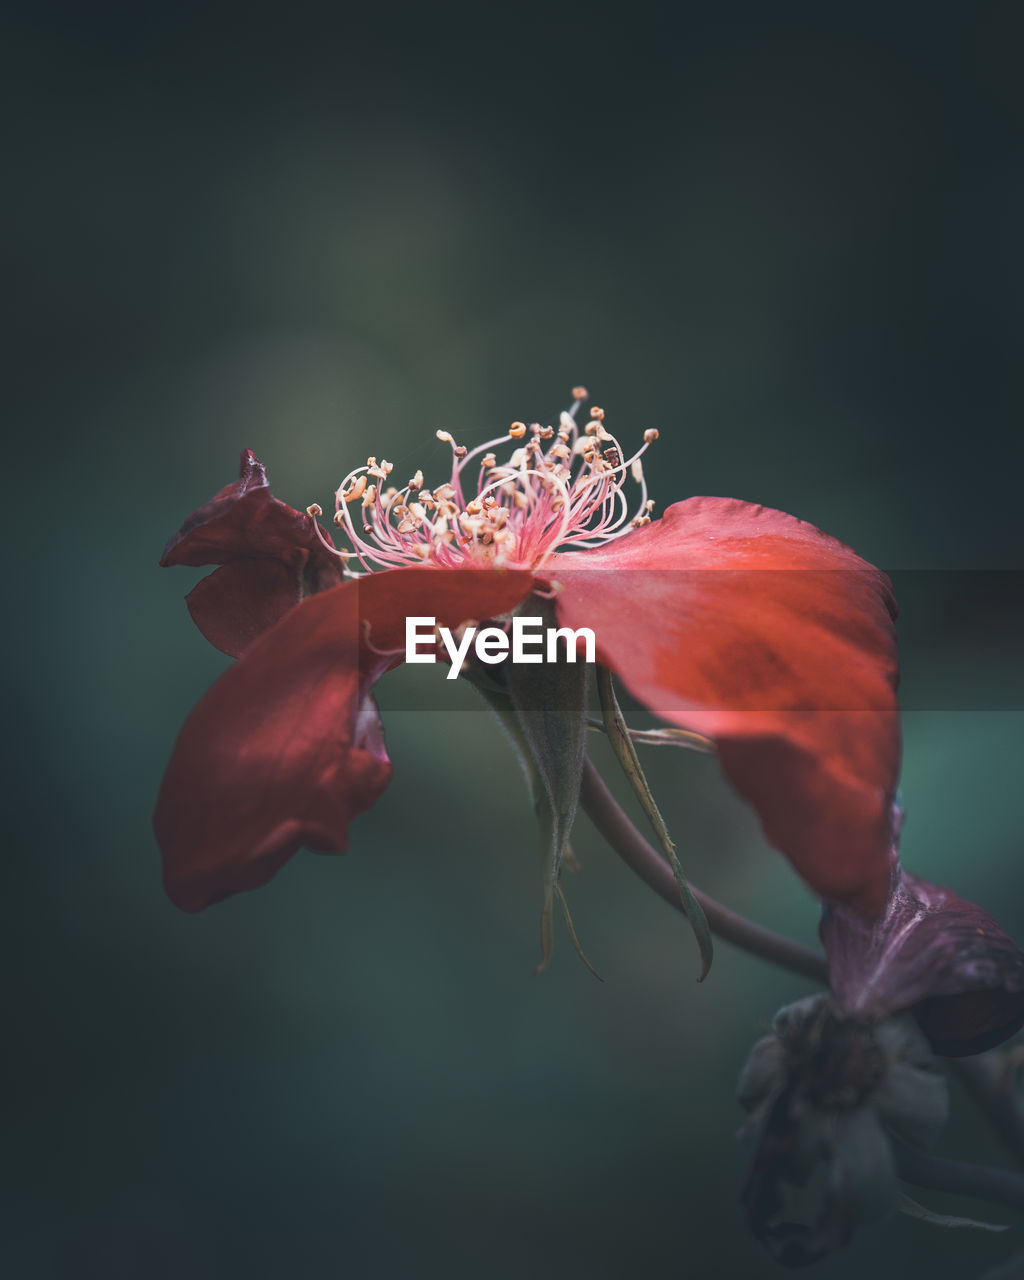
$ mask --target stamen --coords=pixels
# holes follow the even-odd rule
[[[400,489],[385,483],[393,470],[391,462],[373,457],[346,477],[336,492],[335,526],[344,530],[354,552],[339,553],[344,560],[354,553],[365,571],[423,563],[444,567],[467,565],[539,569],[556,549],[588,549],[649,523],[653,503],[648,497],[640,457],[659,436],[654,428],[644,431],[642,447],[629,459],[605,424],[606,412],[595,405],[586,424],[578,425],[576,415],[587,394],[586,387],[576,386],[571,410],[560,414],[558,428],[515,420],[505,434],[467,451],[447,430],[437,430],[436,437],[452,449],[451,478],[432,489],[425,488],[421,469]],[[631,516],[623,489],[628,479],[640,485],[640,499]],[[357,501],[361,503],[362,531],[358,530],[348,510]],[[510,440],[521,442],[501,464],[497,459]],[[315,503],[308,514],[323,514]]]

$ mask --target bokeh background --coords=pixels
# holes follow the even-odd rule
[[[681,921],[616,862],[582,820],[570,893],[578,928],[605,984],[589,977],[561,935],[552,969],[537,979],[539,869],[528,804],[507,744],[461,689],[443,712],[430,669],[397,675],[381,692],[396,782],[340,859],[298,856],[271,886],[188,918],[164,901],[148,814],[180,721],[225,663],[195,632],[180,601],[198,573],[156,569],[162,545],[188,512],[234,476],[241,447],[257,450],[280,497],[304,508],[372,452],[440,476],[439,425],[471,443],[517,419],[552,419],[583,380],[627,443],[661,428],[652,485],[660,506],[691,493],[725,493],[796,512],[895,572],[904,600],[906,861],[982,903],[1022,938],[1020,766],[1021,377],[1024,196],[1020,5],[743,3],[573,12],[541,6],[404,6],[40,3],[5,5],[8,336],[8,794],[7,1126],[3,1272],[12,1277],[197,1280],[431,1277],[767,1277],[779,1271],[743,1233],[734,1080],[750,1042],[805,984],[720,946],[712,977],[698,989],[694,948]],[[813,942],[816,907],[706,760],[681,753],[651,766],[693,878],[756,919]],[[976,1276],[1014,1244],[901,1220],[871,1230],[817,1269],[821,1277]],[[977,1159],[1002,1158],[961,1099],[944,1149]]]

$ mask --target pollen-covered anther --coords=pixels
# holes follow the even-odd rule
[[[347,503],[353,502],[361,498],[367,486],[367,479],[365,474],[358,476],[347,490],[344,489],[340,491],[339,496]]]
[[[488,452],[483,457],[480,464],[482,469],[491,469],[497,465],[496,455],[492,452]]]
[[[317,518],[323,515],[323,509],[318,503],[311,503],[306,509],[306,514],[311,518]]]
[[[617,447],[613,446],[604,449],[602,456],[607,467],[613,470],[621,466],[621,456]]]
[[[368,460],[367,469],[368,474],[380,480],[385,480],[393,469],[393,464],[382,459],[379,466],[374,459]]]
[[[590,413],[591,418],[599,421],[604,419],[605,415],[603,408],[596,406],[591,406]]]
[[[577,385],[572,388],[572,396],[575,401],[582,401],[587,399],[589,394],[587,388],[582,385]]]
[[[365,490],[362,499],[362,505],[364,509],[372,507],[375,504],[377,495],[377,485],[364,486]]]
[[[643,527],[651,522],[651,517],[650,513],[655,505],[653,500],[648,500],[644,505],[644,509],[642,513],[635,517],[631,522],[631,527],[636,528]]]
[[[643,436],[644,442],[649,444],[658,440],[660,435],[658,429],[654,428],[649,428],[644,431]]]
[[[526,434],[527,429],[525,423],[518,421],[514,421],[509,428],[508,433],[511,438],[518,439],[523,438]]]

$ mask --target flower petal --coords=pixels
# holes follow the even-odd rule
[[[153,821],[163,854],[165,886],[171,899],[184,910],[196,911],[232,893],[265,884],[302,845],[321,852],[346,850],[350,820],[373,804],[390,781],[391,770],[371,689],[376,679],[404,655],[406,614],[432,615],[448,627],[504,613],[525,596],[533,582],[530,574],[403,569],[354,580],[303,601],[250,645],[239,660],[216,681],[185,722],[163,782]]]
[[[873,925],[842,905],[825,909],[820,933],[829,958],[830,984],[838,1002],[851,1014],[876,1018],[911,1008],[935,1052],[949,1057],[978,1053],[997,1045],[1024,1025],[1024,956],[986,911],[950,892],[894,865],[893,888],[884,916]]]
[[[272,497],[264,468],[249,449],[241,454],[240,479],[222,489],[215,497],[191,514],[165,548],[161,566],[219,564],[226,567],[204,579],[188,596],[189,609],[199,629],[214,645],[231,656],[238,656],[256,636],[275,622],[304,597],[342,583],[343,561],[329,551],[330,535],[311,517]]]
[[[889,811],[898,776],[900,749],[893,597],[888,579],[842,543],[784,513],[730,499],[694,498],[669,508],[663,518],[601,549],[552,557],[544,575],[562,587],[555,600],[561,624],[594,629],[599,659],[614,669],[632,694],[659,717],[714,739],[725,775],[759,813],[765,834],[820,896],[849,903],[874,916],[883,910],[888,886]]]

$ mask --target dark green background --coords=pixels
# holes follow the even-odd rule
[[[402,672],[381,690],[396,781],[376,810],[357,821],[348,858],[298,857],[271,886],[188,918],[164,901],[148,816],[178,725],[225,661],[195,633],[180,600],[197,573],[156,569],[163,543],[192,508],[233,477],[242,446],[257,450],[279,496],[303,508],[372,452],[441,479],[440,425],[472,444],[517,417],[551,419],[582,379],[628,446],[647,425],[662,430],[649,474],[659,505],[699,492],[774,504],[823,526],[886,568],[918,571],[900,629],[913,711],[906,716],[907,863],[982,903],[1024,937],[1021,885],[1020,687],[1011,574],[999,608],[963,601],[961,570],[1024,569],[1020,433],[1024,199],[1020,6],[1009,4],[738,4],[570,13],[532,6],[380,9],[113,4],[7,6],[0,70],[7,97],[9,423],[4,511],[9,520],[8,913],[8,1179],[1,1249],[12,1277],[248,1278],[766,1276],[778,1273],[742,1230],[734,1079],[747,1047],[779,1006],[807,987],[724,948],[701,989],[686,928],[579,825],[580,873],[569,886],[579,930],[606,983],[593,982],[561,936],[552,970],[536,980],[539,863],[523,788],[507,746],[461,689],[450,714],[411,709],[431,671]],[[694,878],[762,921],[812,940],[815,906],[707,761],[683,754],[653,761],[656,784]],[[821,1277],[974,1276],[1013,1241],[943,1233],[903,1219],[873,1230],[817,1269]],[[962,1103],[945,1149],[999,1158]]]

